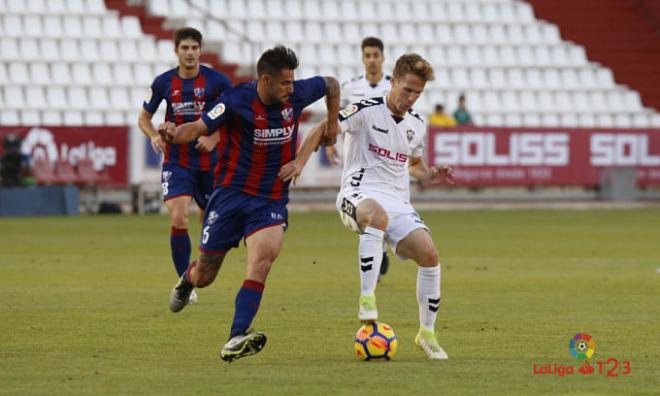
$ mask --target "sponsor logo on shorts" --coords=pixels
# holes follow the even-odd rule
[[[168,182],[170,179],[172,175],[172,172],[170,171],[164,171],[162,175],[163,182]]]
[[[207,220],[207,224],[210,225],[214,224],[217,220],[218,219],[218,215],[216,211],[211,211],[208,215]]]

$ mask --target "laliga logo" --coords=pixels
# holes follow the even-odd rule
[[[47,160],[53,163],[59,159],[68,160],[72,165],[83,159],[91,159],[93,163],[93,168],[98,171],[102,170],[106,166],[115,166],[117,161],[116,149],[113,147],[97,147],[93,141],[82,143],[77,146],[70,146],[66,143],[62,143],[58,146],[51,131],[41,128],[32,128],[27,134],[23,141],[21,148],[21,152],[26,155],[30,156],[36,160]]]
[[[36,160],[48,160],[53,162],[58,160],[58,152],[57,147],[54,141],[53,135],[49,130],[38,128],[33,128],[28,133],[22,143],[21,148],[21,152],[23,155],[30,156]]]
[[[632,371],[632,363],[628,360],[621,360],[615,357],[610,357],[605,360],[595,360],[595,367],[589,363],[589,359],[593,358],[596,347],[596,343],[593,337],[586,333],[578,333],[569,340],[569,351],[571,355],[579,361],[583,361],[582,366],[576,367],[572,365],[556,364],[558,363],[550,364],[533,365],[533,374],[538,375],[553,375],[561,377],[574,374],[612,377],[625,376],[630,375]]]

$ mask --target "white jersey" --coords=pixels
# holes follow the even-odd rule
[[[381,80],[375,85],[371,84],[364,75],[352,79],[343,83],[341,87],[341,98],[342,106],[344,107],[352,103],[355,103],[367,98],[386,96],[391,89],[391,77],[384,74]]]
[[[425,123],[420,116],[411,110],[402,119],[396,120],[386,105],[386,97],[378,97],[363,100],[357,103],[350,105],[339,112],[340,127],[344,137],[344,164],[342,176],[341,193],[374,192],[408,202],[410,197],[409,157],[422,157],[426,130]]]

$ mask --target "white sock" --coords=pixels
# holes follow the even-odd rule
[[[441,296],[440,289],[441,272],[439,264],[434,267],[418,267],[417,286],[417,297],[419,308],[419,313],[420,325],[433,332],[439,306]]]
[[[374,295],[380,270],[382,260],[384,231],[379,230],[371,227],[366,227],[363,234],[360,234],[358,255],[359,257],[359,266],[361,285],[361,295]]]

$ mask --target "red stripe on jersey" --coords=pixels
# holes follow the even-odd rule
[[[243,191],[247,194],[256,195],[258,191],[260,182],[264,174],[267,156],[267,145],[256,145],[253,140],[251,164]],[[255,98],[252,103],[254,129],[268,129],[268,121],[267,112],[265,108],[258,98]]]
[[[176,73],[172,75],[171,86],[171,100],[173,112],[176,107],[175,104],[179,104],[180,105],[183,101],[182,93],[183,89],[183,82]],[[178,164],[184,167],[189,167],[188,144],[179,144],[178,147]],[[183,115],[174,113],[175,121],[175,125],[182,125],[185,121]]]
[[[171,144],[170,143],[166,143],[165,145],[164,158],[164,163],[169,163],[170,157]],[[171,122],[171,120],[169,115],[166,111],[165,120],[167,122]]]
[[[295,158],[295,150],[297,137],[297,133],[291,138],[295,141],[286,143],[281,146],[281,161],[278,169]],[[270,195],[273,200],[278,200],[282,198],[282,191],[285,183],[277,176]],[[286,129],[298,123],[294,113],[289,119],[283,119],[283,127]],[[287,101],[282,107],[282,110],[289,108],[292,109],[291,103]],[[294,129],[297,129],[297,124]]]
[[[228,127],[228,143],[230,146],[229,154],[227,159],[223,158],[219,159],[219,166],[222,161],[222,166],[228,168],[222,180],[217,183],[221,186],[227,186],[231,184],[237,165],[238,160],[240,153],[240,149],[241,139],[244,134],[243,134],[240,116],[236,115],[236,117]],[[222,174],[218,171],[218,175]]]
[[[201,115],[204,110],[204,104],[206,100],[206,86],[205,75],[200,71],[198,77],[194,80],[193,85],[193,94],[195,106],[195,120],[199,119]],[[199,158],[199,169],[205,171],[211,169],[210,153],[198,152]],[[197,97],[198,92],[202,94]]]

